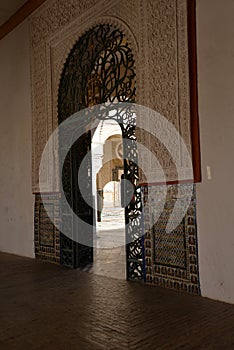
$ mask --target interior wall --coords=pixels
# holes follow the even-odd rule
[[[31,109],[30,72],[29,33],[28,20],[24,22],[0,41],[0,118],[1,122],[0,127],[0,219],[0,250],[20,255],[34,257],[33,230],[33,197],[31,191]]]
[[[197,25],[199,109],[203,182],[197,185],[197,211],[200,278],[202,295],[215,299],[234,303],[234,236],[233,232],[234,222],[233,204],[234,190],[232,182],[234,167],[234,163],[232,159],[234,148],[233,138],[234,120],[233,114],[234,110],[234,27],[233,22],[234,4],[233,0],[225,0],[225,7],[222,0],[197,0]],[[0,250],[27,256],[34,256],[33,249],[33,197],[31,193],[31,115],[30,82],[29,35],[28,21],[22,24],[0,41],[0,116],[1,120],[0,135],[0,158],[1,162],[0,183]],[[207,180],[207,166],[211,166],[211,179]]]
[[[203,178],[202,183],[197,186],[198,230],[198,236],[200,268],[200,278],[202,295],[211,298],[228,302],[234,303],[234,206],[233,202],[234,194],[233,178],[234,168],[234,72],[234,24],[233,20],[234,6],[234,0],[197,0],[197,31],[198,53],[198,78],[200,127],[202,158],[202,168]],[[207,176],[207,166],[211,167],[211,180]]]

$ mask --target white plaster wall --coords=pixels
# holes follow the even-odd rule
[[[24,21],[22,24],[0,41],[0,250],[25,256],[33,257],[33,196],[31,193],[31,114],[30,69],[29,40],[29,28],[28,21]]]
[[[197,0],[198,81],[199,95],[199,106],[203,178],[202,183],[197,186],[198,216],[198,236],[199,252],[200,274],[202,295],[211,298],[228,302],[234,303],[234,0]],[[208,180],[206,170],[207,165],[211,167],[212,180]]]

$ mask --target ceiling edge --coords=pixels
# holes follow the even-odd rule
[[[15,28],[22,22],[34,11],[47,0],[29,0],[21,7],[4,23],[0,26],[0,40],[2,39]]]

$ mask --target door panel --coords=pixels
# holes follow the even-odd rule
[[[58,104],[59,124],[78,111],[91,106],[105,103],[122,102],[135,102],[136,89],[135,84],[135,64],[128,40],[118,29],[107,24],[103,24],[95,27],[85,33],[74,46],[68,57],[63,70],[60,82]],[[82,195],[77,181],[79,168],[84,157],[90,151],[91,143],[91,133],[86,133],[74,144],[65,161],[63,175],[63,187],[70,206],[83,222],[90,223],[90,229],[83,228],[81,224],[78,228],[74,222],[74,218],[63,209],[63,202],[61,205],[63,225],[70,225],[72,232],[72,240],[61,235],[61,246],[62,264],[73,267],[84,265],[92,261],[93,257],[93,249],[76,242],[85,234],[91,244],[92,242],[93,209],[86,202]],[[127,267],[127,279],[143,279],[143,253],[141,199],[141,194],[138,185],[137,151],[135,129],[136,121],[134,116],[129,110],[124,117],[121,113],[113,117],[119,124],[122,130],[123,137],[130,142],[124,143],[124,174],[131,181],[135,188],[134,199],[125,207]],[[88,155],[84,178],[84,183],[80,185],[86,187],[87,199],[92,202],[92,178],[91,153]]]

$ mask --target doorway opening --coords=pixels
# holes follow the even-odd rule
[[[124,205],[125,211],[126,263],[123,257],[126,268],[126,279],[131,280],[144,280],[144,243],[142,237],[142,207],[141,190],[139,185],[138,158],[136,135],[136,117],[130,106],[136,100],[135,62],[131,48],[127,38],[118,28],[109,24],[101,24],[92,28],[82,35],[71,50],[65,63],[61,76],[58,95],[58,123],[60,124],[75,113],[94,106],[109,106],[115,102],[126,103],[124,110],[119,111],[114,117],[109,115],[109,119],[117,121],[118,132],[109,135],[107,138],[111,136],[120,135],[125,142],[118,144],[119,155],[123,151],[123,169],[119,168],[113,169],[113,177],[120,174],[119,170],[124,172],[123,179],[131,183],[131,190],[126,184],[122,187],[123,197],[128,198],[127,194],[134,192],[128,204]],[[62,183],[65,199],[61,201],[61,233],[60,240],[61,264],[72,268],[87,267],[93,262],[93,246],[98,240],[95,225],[97,212],[93,206],[98,197],[94,194],[100,189],[94,188],[97,177],[93,178],[93,163],[91,150],[94,132],[82,124],[81,128],[84,135],[75,141],[70,150],[65,155],[62,174]],[[77,175],[83,163],[83,159],[85,159],[84,175],[80,185],[77,179]],[[63,227],[71,229],[69,238],[63,234]],[[64,155],[65,149],[63,149],[61,139],[59,139],[60,147],[60,153]],[[85,189],[87,200],[82,195],[83,188]],[[72,212],[65,209],[68,202]],[[104,128],[104,121],[100,121],[100,127]],[[97,215],[102,215],[99,210]],[[78,224],[76,217],[80,219]]]
[[[94,250],[92,272],[98,274],[121,279],[126,279],[126,260],[125,237],[125,209],[121,207],[121,177],[124,172],[122,131],[118,123],[114,120],[108,119],[100,122],[93,135],[91,148],[92,154],[92,190],[95,204],[94,219]]]

